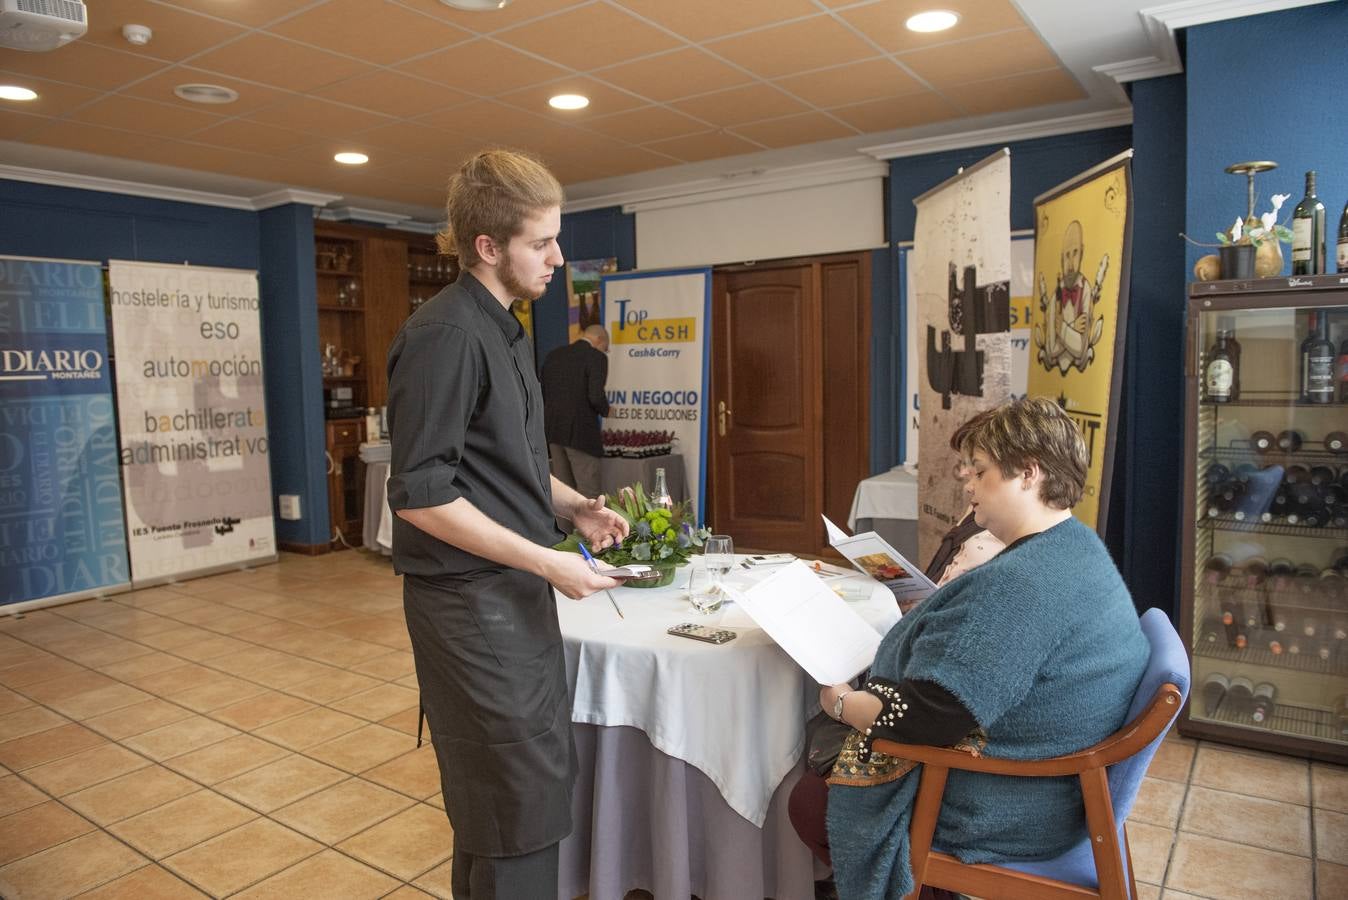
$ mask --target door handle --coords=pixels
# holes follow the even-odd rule
[[[718,419],[718,435],[725,436],[727,432],[727,420],[732,411],[728,409],[724,401],[718,401],[717,411]]]

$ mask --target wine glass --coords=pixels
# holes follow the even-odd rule
[[[708,615],[720,609],[723,601],[723,596],[714,581],[714,575],[706,568],[694,565],[689,568],[688,597],[693,610],[700,614]]]
[[[723,576],[729,572],[734,564],[734,553],[732,537],[726,535],[711,535],[705,539],[703,556],[705,564],[712,577],[713,584],[719,589]]]

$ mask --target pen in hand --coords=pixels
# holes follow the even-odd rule
[[[578,541],[578,546],[582,555],[591,569],[595,574],[599,574],[595,560],[583,541]],[[610,591],[605,588],[605,593],[615,610],[621,618],[625,619],[625,616]]]

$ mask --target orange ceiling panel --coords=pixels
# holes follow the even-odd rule
[[[742,87],[686,99],[672,103],[673,107],[712,124],[722,127],[805,112],[809,109],[807,105],[769,84],[758,83]]]
[[[830,113],[863,133],[878,132],[933,123],[954,118],[960,114],[951,103],[934,93],[928,91],[921,94],[875,100],[831,109]]]
[[[472,99],[469,95],[447,86],[385,69],[381,69],[317,89],[312,94],[338,103],[355,106],[385,115],[410,118],[430,112],[462,104]]]
[[[744,139],[724,131],[712,131],[653,142],[643,145],[648,149],[675,157],[685,162],[695,162],[750,153],[761,150],[761,147]]]
[[[243,116],[295,96],[260,84],[224,77],[216,73],[183,66],[175,66],[124,88],[121,93],[138,97],[228,116]],[[212,105],[199,105],[178,98],[173,92],[175,87],[191,83],[206,83],[232,89],[239,94],[239,99],[230,104]]]
[[[148,58],[172,61],[178,61],[244,33],[244,28],[238,25],[146,0],[95,0],[88,4],[88,32],[80,41],[124,51]],[[148,44],[141,46],[132,45],[122,36],[122,27],[130,23],[150,27],[153,33]]]
[[[490,96],[555,79],[568,73],[564,69],[545,61],[534,58],[490,39],[476,39],[400,65],[401,70],[477,95]]]
[[[855,135],[856,131],[820,112],[811,112],[804,114],[742,125],[732,128],[733,132],[747,139],[772,148],[791,146],[828,140]]]
[[[925,90],[923,85],[887,57],[845,65],[781,79],[776,83],[796,96],[816,106],[827,107],[866,100],[920,93]]]
[[[1007,76],[1019,72],[1034,71],[1055,67],[1059,64],[1051,51],[1030,28],[975,38],[952,45],[912,51],[898,55],[898,60],[938,90],[946,86]]]
[[[941,92],[967,113],[973,115],[986,114],[1008,109],[1024,108],[1081,99],[1085,94],[1080,85],[1067,73],[1060,69],[1052,69],[1039,72],[1009,75],[987,81],[969,83],[947,87]]]
[[[246,78],[272,86],[294,91],[312,90],[346,78],[372,71],[372,67],[358,60],[259,32],[253,32],[238,40],[223,45],[191,60],[194,66],[223,74]]]
[[[700,41],[767,26],[798,18],[818,15],[820,10],[807,0],[680,0],[676,3],[669,0],[614,0],[617,4],[693,41]]]
[[[268,27],[269,32],[330,51],[381,65],[388,65],[463,42],[473,37],[473,33],[444,21],[383,0],[330,0],[326,4],[313,7]]]
[[[752,80],[752,76],[695,48],[684,48],[672,52],[602,69],[596,74],[605,81],[653,101],[664,102],[684,97],[706,93],[740,85]]]
[[[76,42],[59,50],[45,53],[6,51],[0,54],[0,72],[22,75],[29,75],[54,81],[79,85],[101,91],[114,90],[126,83],[145,77],[165,67],[165,63],[118,50],[109,49],[90,43]]]
[[[580,71],[588,70],[601,63],[615,63],[674,48],[679,44],[678,39],[624,12],[599,4],[576,8],[495,34],[495,38],[514,47]]]
[[[880,0],[880,2],[854,6],[839,11],[840,17],[863,32],[888,52],[898,52],[945,44],[975,36],[1025,27],[1026,23],[1009,0],[938,0]],[[947,31],[932,33],[919,33],[908,30],[904,24],[911,15],[934,8],[952,11],[960,15],[959,23]]]
[[[709,50],[765,78],[777,78],[810,70],[852,62],[880,55],[880,51],[850,29],[829,17],[816,17],[719,40],[706,44]]]

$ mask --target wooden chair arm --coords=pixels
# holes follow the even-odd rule
[[[1134,755],[1161,734],[1176,714],[1181,703],[1182,693],[1176,685],[1168,683],[1162,686],[1142,714],[1099,743],[1071,754],[1042,760],[1018,760],[972,756],[965,752],[948,748],[898,743],[876,739],[871,749],[888,755],[947,769],[1024,777],[1038,777],[1076,775],[1088,770],[1104,768]]]

